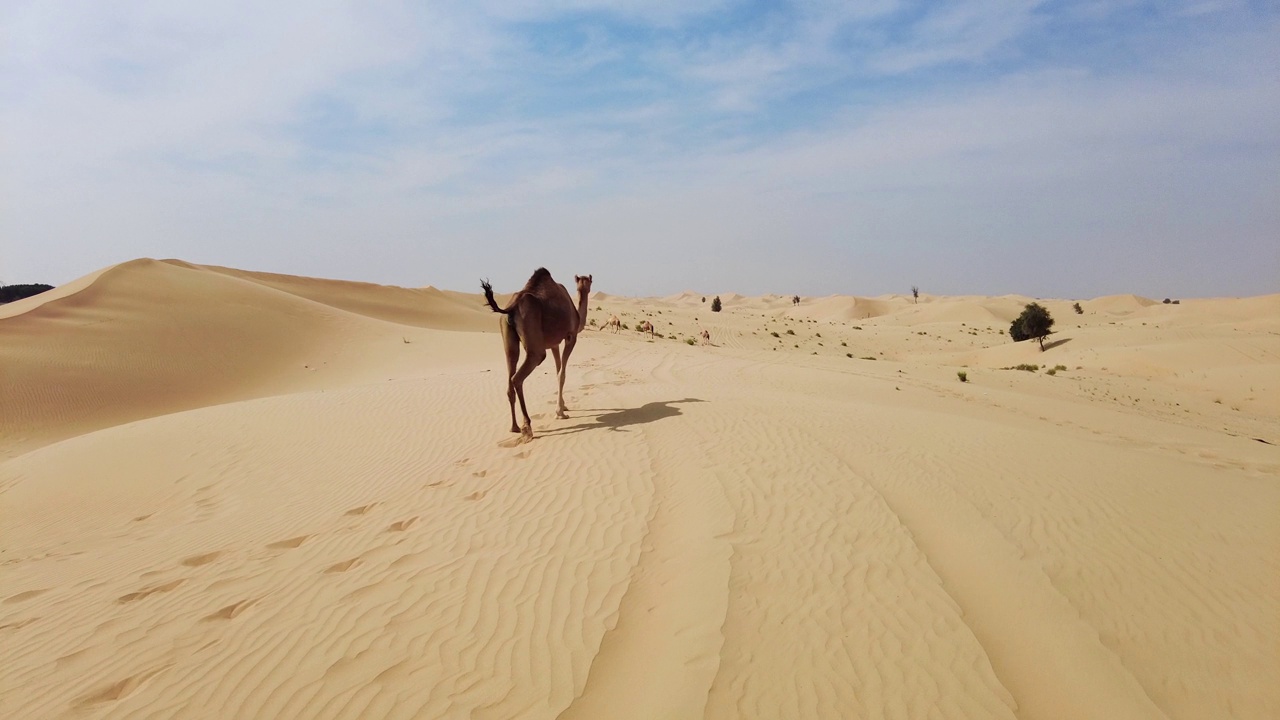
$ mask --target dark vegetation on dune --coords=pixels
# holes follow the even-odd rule
[[[45,284],[17,284],[13,285],[0,285],[0,304],[4,304],[42,293],[53,288],[53,286]]]

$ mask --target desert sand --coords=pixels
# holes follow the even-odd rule
[[[526,384],[536,439],[522,444],[510,433],[498,321],[477,294],[273,275],[167,261],[133,260],[0,310],[0,716],[25,718],[1278,718],[1280,705],[1280,295],[1161,303],[1134,296],[1043,302],[1058,322],[1046,350],[1009,340],[1006,329],[1029,297],[809,297],[721,295],[723,313],[700,291],[659,298],[616,298],[597,268],[589,318],[597,325],[616,313],[629,330],[582,334],[568,369],[569,420],[556,420],[553,362],[542,365]],[[550,268],[560,283],[593,268]],[[651,340],[633,331],[646,318],[662,336]],[[713,345],[688,344],[706,327]]]

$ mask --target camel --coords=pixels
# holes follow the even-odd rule
[[[520,432],[524,438],[532,439],[533,433],[523,390],[523,382],[545,358],[549,348],[555,361],[558,375],[558,401],[557,418],[567,419],[563,393],[567,364],[578,335],[585,327],[592,276],[574,276],[579,301],[576,308],[567,289],[554,281],[546,268],[538,268],[523,288],[512,297],[506,308],[499,307],[495,301],[492,288],[488,281],[481,281],[486,301],[493,311],[505,315],[499,322],[507,364],[508,387],[507,392],[511,413],[511,433]],[[524,422],[523,427],[516,424],[515,399],[518,398]],[[525,349],[525,360],[516,369],[522,343]],[[559,346],[564,341],[563,357]]]
[[[705,345],[710,344],[711,339],[709,331],[703,328],[701,332],[702,344]]]
[[[620,319],[615,315],[611,315],[601,330],[603,330],[612,328],[615,334],[618,332],[621,326]]]
[[[652,338],[654,335],[654,326],[650,321],[646,320],[640,323],[637,328],[637,331],[648,334]]]

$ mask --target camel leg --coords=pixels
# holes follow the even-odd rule
[[[557,417],[561,419],[567,419],[567,407],[564,401],[563,395],[563,391],[567,370],[567,366],[570,355],[576,343],[576,335],[570,335],[565,339],[565,344],[563,358],[563,362],[558,362],[558,406]],[[560,360],[558,348],[554,351],[556,351],[557,360]]]
[[[516,396],[514,378],[519,357],[520,343],[516,335],[508,325],[506,318],[501,318],[500,333],[503,339],[508,381],[507,395],[511,417],[511,432],[518,433],[520,429],[516,422],[515,409]]]
[[[523,387],[524,381],[545,358],[546,350],[534,350],[526,347],[526,356],[513,378],[514,389],[519,402],[524,421],[521,433],[529,438],[533,437],[530,419],[527,410]]]

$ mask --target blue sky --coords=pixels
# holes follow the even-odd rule
[[[1180,297],[1280,292],[1280,7],[1273,2],[1210,0],[1038,2],[1034,0],[724,2],[529,0],[415,4],[389,2],[167,3],[10,2],[0,8],[1,282],[64,282],[103,266],[145,256],[298,274],[473,291],[483,275],[500,288],[519,286],[539,264],[561,278],[592,272],[598,289],[633,296],[681,291],[874,294],[909,291],[1083,297],[1122,292]]]

